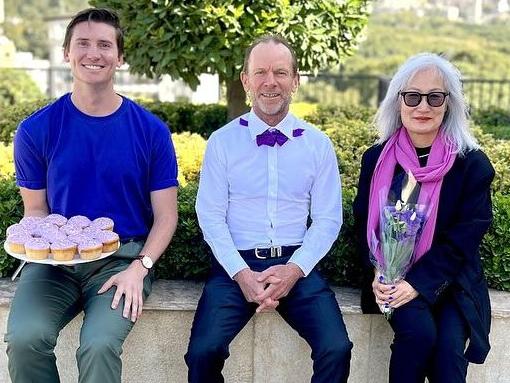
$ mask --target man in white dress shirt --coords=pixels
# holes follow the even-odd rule
[[[275,309],[311,345],[313,364],[312,383],[330,383],[347,382],[352,344],[349,339],[333,292],[314,266],[324,257],[337,237],[342,223],[341,187],[337,161],[331,142],[324,133],[289,113],[290,98],[300,85],[296,57],[290,45],[279,36],[264,36],[247,48],[241,81],[252,102],[252,110],[213,133],[209,139],[202,168],[196,208],[201,229],[214,255],[211,275],[205,286],[192,327],[189,347],[185,359],[189,369],[188,380],[194,383],[215,383],[224,381],[221,371],[229,352],[229,344],[255,313]]]

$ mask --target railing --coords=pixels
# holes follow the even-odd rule
[[[487,109],[490,107],[496,107],[505,110],[510,110],[510,79],[502,80],[476,79],[466,79],[463,81],[464,91],[469,104],[472,109]]]
[[[341,75],[320,74],[316,76],[308,75],[301,75],[301,86],[296,97],[297,101],[318,103],[322,105],[361,105],[376,108],[385,96],[391,78],[368,75]],[[497,80],[483,79],[463,79],[463,86],[465,95],[471,109],[486,109],[494,107],[510,111],[510,79]]]
[[[63,67],[29,68],[0,68],[0,70],[6,69],[26,72],[34,81],[45,95],[49,97],[57,97],[71,90],[72,76],[70,68],[62,66]],[[153,99],[158,99],[158,87],[159,81],[155,79],[149,79],[145,77],[131,74],[128,69],[122,68],[116,70],[115,79],[115,87],[118,92],[133,97],[143,97]]]
[[[296,96],[296,101],[310,102],[322,105],[337,105],[341,106],[352,105],[358,105],[376,108],[385,95],[387,87],[387,80],[381,77],[370,75],[359,75],[347,76],[349,75],[319,74],[316,76],[304,74],[301,77],[301,85]]]
[[[385,96],[390,79],[386,77],[370,75],[320,74],[316,75],[305,74],[301,76],[301,86],[294,100],[325,105],[361,105],[376,108]],[[495,107],[505,110],[510,110],[510,79],[464,79],[463,83],[465,96],[472,110]],[[53,68],[16,68],[14,69],[27,72],[38,84],[42,91],[50,97],[56,97],[70,90],[72,79],[69,67],[55,67]],[[158,99],[158,81],[130,74],[127,69],[120,69],[116,71],[115,82],[117,91],[132,97],[142,97]]]

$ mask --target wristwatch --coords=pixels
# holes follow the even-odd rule
[[[150,270],[153,266],[154,262],[153,261],[150,257],[146,255],[141,254],[136,258],[140,260],[142,265],[148,270]]]

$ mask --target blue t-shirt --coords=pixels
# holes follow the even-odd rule
[[[34,190],[46,189],[48,206],[51,213],[57,213],[65,216],[84,215],[92,219],[103,216],[112,218],[115,223],[115,230],[123,240],[146,237],[153,223],[150,192],[178,185],[177,178],[177,162],[169,130],[161,120],[132,101],[124,97],[120,108],[109,116],[95,117],[84,114],[73,105],[70,92],[25,119],[19,126],[14,139],[14,155],[17,185]]]

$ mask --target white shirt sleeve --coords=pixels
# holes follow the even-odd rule
[[[201,171],[199,186],[196,202],[196,210],[200,227],[201,227],[205,240],[209,245],[215,257],[232,279],[239,271],[249,267],[239,253],[235,246],[226,221],[229,193],[226,162],[218,147],[218,142],[217,137],[213,134],[208,141]]]
[[[338,236],[343,221],[342,214],[341,183],[336,156],[334,150],[329,140],[320,167],[311,189],[310,204],[310,215],[312,222],[303,239],[302,245],[292,256],[288,261],[297,264],[303,272],[306,277],[309,274],[320,260],[325,256]]]

